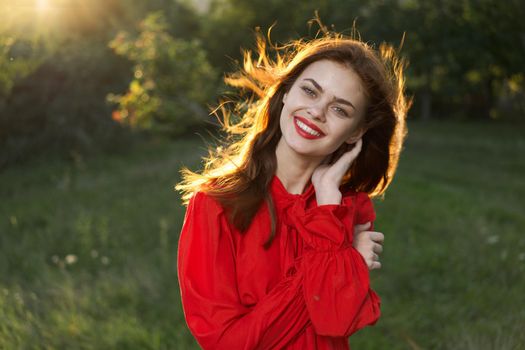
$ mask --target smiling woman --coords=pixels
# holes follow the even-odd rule
[[[408,107],[404,94],[403,67],[391,48],[383,47],[378,53],[362,42],[327,32],[324,37],[310,41],[299,41],[286,46],[275,62],[268,58],[263,39],[259,38],[260,58],[255,62],[247,52],[243,71],[231,75],[226,82],[239,88],[252,90],[260,99],[241,102],[236,112],[245,111],[239,124],[231,124],[225,114],[225,130],[232,135],[241,134],[237,141],[209,157],[202,174],[183,171],[184,181],[177,187],[189,203],[179,242],[178,269],[183,307],[188,327],[204,349],[349,349],[348,337],[360,329],[377,321],[380,314],[380,298],[370,287],[369,270],[380,268],[379,255],[382,251],[383,233],[371,231],[375,216],[370,196],[384,193],[394,175],[405,131],[405,118]]]

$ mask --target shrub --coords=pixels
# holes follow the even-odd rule
[[[214,95],[217,83],[217,74],[208,62],[205,51],[198,40],[188,41],[172,37],[167,31],[167,23],[162,13],[157,12],[148,15],[141,23],[138,35],[134,36],[126,32],[121,32],[108,44],[115,52],[133,62],[133,79],[129,85],[128,91],[123,95],[108,94],[108,100],[118,105],[118,109],[113,112],[113,119],[133,128],[172,135],[179,135],[191,127],[202,123],[207,114],[205,107],[206,102]]]

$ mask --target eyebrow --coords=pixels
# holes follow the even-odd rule
[[[339,103],[347,105],[351,107],[355,110],[355,106],[349,101],[341,98],[335,97],[334,96],[334,101]],[[302,79],[310,82],[321,92],[325,91],[323,89],[314,79],[310,78],[309,78]]]

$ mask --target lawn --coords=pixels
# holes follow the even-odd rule
[[[201,137],[193,137],[170,142],[149,142],[124,155],[111,155],[67,161],[41,159],[0,172],[0,349],[198,349],[186,328],[181,310],[176,273],[176,247],[184,210],[173,187],[179,178],[178,172],[182,163],[196,169],[205,150]],[[372,272],[372,285],[382,298],[382,317],[376,326],[362,330],[351,338],[352,349],[518,349],[525,343],[525,236],[521,231],[525,226],[525,161],[525,128],[523,124],[436,122],[428,123],[414,122],[409,125],[409,133],[396,178],[383,199],[375,200],[378,217],[375,228],[385,233],[385,251],[382,257],[383,269]]]

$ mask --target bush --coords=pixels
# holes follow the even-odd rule
[[[111,119],[111,109],[105,99],[107,93],[126,87],[123,83],[129,68],[129,64],[112,53],[103,41],[87,40],[63,42],[60,49],[41,64],[32,73],[14,82],[0,112],[0,168],[14,162],[26,159],[45,151],[57,151],[63,154],[84,153],[98,149],[110,150],[115,148],[116,140],[125,133],[122,127]]]
[[[110,47],[118,54],[133,62],[133,79],[126,94],[122,95],[108,94],[108,100],[118,105],[118,109],[113,112],[114,119],[133,128],[171,135],[179,135],[191,127],[202,123],[207,114],[205,104],[213,97],[217,84],[217,74],[207,60],[205,51],[198,40],[189,41],[173,38],[167,31],[167,23],[162,13],[158,12],[148,15],[141,23],[139,36],[133,36],[127,32],[120,32],[110,43]]]

